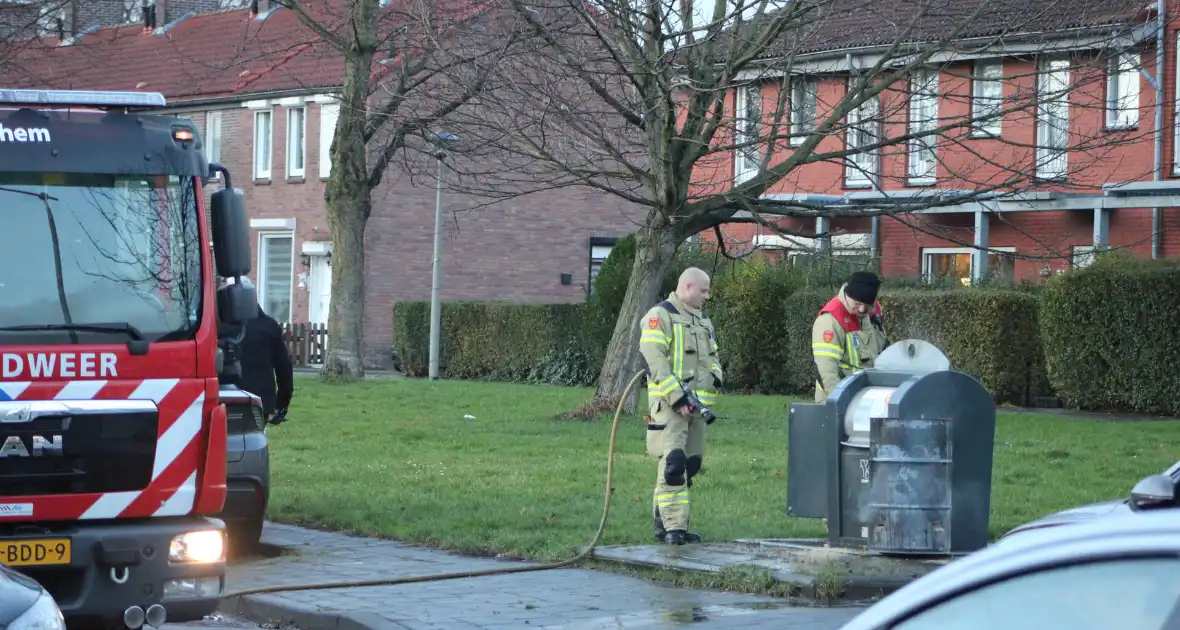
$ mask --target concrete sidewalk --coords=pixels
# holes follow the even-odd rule
[[[794,606],[778,598],[706,590],[678,589],[639,578],[583,569],[556,570],[388,586],[299,591],[225,599],[221,610],[260,622],[295,626],[303,630],[384,630],[542,628],[585,630],[600,628],[666,628],[690,623],[697,628],[719,629],[836,630],[860,611],[859,607],[818,608]],[[410,576],[487,569],[516,563],[486,558],[471,558],[390,541],[348,536],[267,522],[262,542],[281,550],[283,554],[230,566],[227,591],[253,587]]]

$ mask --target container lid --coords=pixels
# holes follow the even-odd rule
[[[906,339],[892,344],[881,353],[874,363],[874,369],[881,371],[912,373],[929,372],[951,370],[951,364],[949,358],[936,346],[926,341],[915,339]]]

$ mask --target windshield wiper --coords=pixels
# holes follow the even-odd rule
[[[129,323],[118,322],[116,323],[40,324],[9,326],[0,326],[0,331],[52,331],[56,330],[65,331],[100,332],[123,332],[136,341],[141,341],[145,339],[139,329]]]
[[[63,317],[67,325],[72,325],[72,318],[68,304],[64,283],[60,245],[53,210],[49,200],[58,201],[58,199],[45,192],[40,193],[7,187],[0,187],[0,191],[36,197],[43,202],[51,238],[55,265],[57,291]],[[78,344],[77,329],[62,328],[70,331],[71,343]]]

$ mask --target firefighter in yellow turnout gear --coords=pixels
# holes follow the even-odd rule
[[[699,535],[688,532],[690,505],[688,489],[702,465],[706,430],[705,421],[696,410],[685,403],[683,385],[694,392],[702,404],[711,408],[716,402],[723,379],[714,327],[701,308],[709,295],[710,278],[702,269],[688,268],[681,274],[677,288],[668,298],[650,309],[641,320],[640,351],[647,364],[649,411],[646,442],[648,455],[659,458],[653,502],[653,530],[658,541],[676,545],[700,541]]]
[[[881,280],[869,271],[856,271],[838,292],[819,312],[812,329],[812,345],[816,374],[815,402],[822,403],[827,400],[827,394],[842,380],[851,374],[874,365],[876,358],[889,344],[884,328],[881,309],[877,297]]]

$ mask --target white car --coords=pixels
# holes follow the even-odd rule
[[[1180,630],[1180,511],[1167,509],[1077,522],[1070,526],[1035,529],[999,542],[946,565],[892,593],[843,626],[845,630]]]

